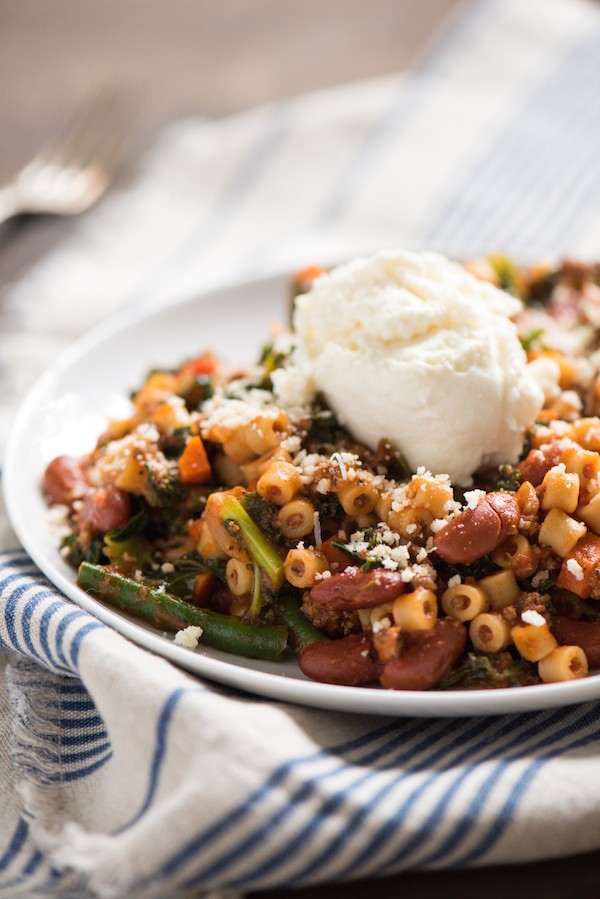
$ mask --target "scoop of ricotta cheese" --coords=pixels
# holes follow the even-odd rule
[[[534,370],[529,367],[512,319],[521,309],[521,303],[438,254],[388,250],[368,259],[356,259],[319,278],[308,293],[297,298],[294,320],[297,342],[290,365],[274,373],[275,393],[280,404],[290,409],[307,405],[318,391],[357,439],[374,448],[381,438],[387,438],[401,451],[413,470],[422,465],[436,473],[447,472],[455,483],[467,485],[478,466],[517,460],[525,430],[533,423],[544,399]]]

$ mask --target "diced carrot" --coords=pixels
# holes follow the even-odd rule
[[[211,473],[211,469],[205,449],[204,445],[200,436],[192,436],[188,441],[178,463],[180,479],[184,484],[201,484],[206,482],[210,479]]]
[[[201,519],[191,519],[186,522],[186,528],[191,539],[197,544],[200,539],[200,536],[204,523]]]
[[[336,538],[332,537],[325,541],[317,547],[317,550],[323,554],[330,564],[330,566],[338,566],[331,569],[338,573],[355,564],[351,556],[347,553],[332,544]]]
[[[600,583],[600,537],[588,533],[580,539],[571,553],[565,557],[557,580],[557,587],[568,590],[583,599],[589,598],[594,590]],[[578,565],[570,565],[575,571],[570,570],[569,564],[572,560]]]
[[[294,276],[293,280],[295,284],[301,284],[312,281],[326,273],[326,269],[318,265],[312,265],[298,271]]]
[[[558,418],[558,414],[556,410],[550,409],[543,409],[539,411],[537,416],[537,420],[543,422],[548,422],[557,418]]]

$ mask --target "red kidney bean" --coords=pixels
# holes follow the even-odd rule
[[[425,690],[434,686],[446,676],[464,651],[466,643],[466,629],[462,623],[452,618],[438,619],[435,628],[429,631],[406,633],[402,635],[402,648],[397,658],[387,661],[380,676],[380,683],[386,688],[400,690]]]
[[[371,633],[358,633],[334,640],[324,640],[309,644],[299,656],[299,666],[304,674],[320,682],[345,685],[359,685],[377,680],[382,667],[374,652]]]
[[[74,457],[62,455],[53,459],[48,465],[44,473],[42,481],[42,490],[44,494],[52,503],[71,506],[75,500],[83,497],[87,489],[87,484],[83,468],[80,461]]]
[[[583,648],[591,668],[600,668],[600,622],[569,619],[565,617],[554,617],[551,621],[551,631],[560,645],[574,645]]]
[[[483,497],[474,508],[468,508],[449,521],[434,537],[434,549],[443,560],[451,564],[469,564],[494,550],[502,539],[502,521],[499,515]]]
[[[539,486],[542,482],[544,477],[549,470],[560,462],[562,450],[557,444],[547,444],[537,449],[532,449],[525,458],[517,466],[523,481],[528,481],[535,487]]]
[[[311,600],[332,610],[343,611],[372,607],[392,601],[404,592],[405,585],[400,573],[380,569],[364,572],[354,567],[318,582],[312,589],[310,593]]]
[[[83,501],[82,507],[78,513],[78,519],[80,526],[90,528],[93,532],[104,533],[110,530],[123,527],[129,519],[131,514],[131,503],[129,495],[124,491],[111,485],[109,486],[89,491]]]
[[[501,531],[499,541],[501,543],[506,537],[516,534],[520,519],[520,507],[515,497],[511,494],[504,492],[493,492],[486,495],[485,500],[499,516],[501,521]]]

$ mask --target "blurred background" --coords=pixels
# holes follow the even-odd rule
[[[282,99],[319,88],[403,70],[411,65],[463,0],[218,0],[0,0],[0,184],[14,174],[39,148],[89,92],[106,83],[121,85],[140,100],[134,126],[129,134],[115,188],[129,179],[140,157],[169,122],[188,116],[219,117],[263,102]],[[0,252],[0,292],[41,255],[77,227],[77,219],[41,218],[4,224]]]

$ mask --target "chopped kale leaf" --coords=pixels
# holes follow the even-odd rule
[[[523,686],[540,683],[535,665],[520,658],[515,658],[508,652],[503,652],[486,654],[477,652],[469,652],[463,659],[438,685],[438,689],[492,689]]]
[[[387,477],[399,481],[410,479],[413,473],[406,459],[399,449],[390,440],[384,439],[378,442],[377,451],[378,460],[387,470]]]
[[[190,427],[186,426],[175,429],[167,436],[162,439],[161,444],[161,448],[165,456],[170,459],[179,458],[183,452],[190,436],[192,434]]]
[[[339,422],[334,412],[324,406],[321,402],[317,402],[313,407],[310,426],[307,433],[306,441],[309,445],[314,446],[314,451],[319,451],[319,447],[330,447],[340,442],[348,437],[348,433]]]
[[[501,464],[498,470],[498,474],[495,485],[495,490],[517,491],[521,485],[522,479],[520,471],[514,467],[508,464]]]
[[[112,542],[117,542],[126,540],[133,535],[142,532],[145,528],[148,522],[148,507],[142,498],[135,497],[133,500],[133,506],[134,510],[128,522],[121,528],[108,531],[106,535]]]
[[[76,534],[73,533],[66,536],[61,540],[60,549],[64,550],[64,554],[68,562],[73,566],[78,568],[83,562],[88,562],[91,564],[98,564],[104,560],[103,549],[103,541],[101,537],[94,537],[87,548],[82,547]]]
[[[174,581],[176,585],[179,583],[185,583],[186,579],[193,580],[196,574],[207,572],[214,574],[222,583],[227,584],[226,573],[227,560],[217,559],[208,559],[201,557],[198,553],[193,552],[173,562],[175,571],[161,576],[167,584]]]
[[[324,496],[322,499],[317,496],[315,498],[315,506],[317,511],[318,511],[321,522],[338,518],[340,518],[343,512],[340,502],[336,496]]]
[[[445,562],[438,557],[435,558],[435,567],[438,573],[443,580],[447,581],[452,577],[458,574],[464,582],[468,577],[478,580],[491,574],[497,571],[497,567],[491,560],[488,554],[470,564],[452,564]]]
[[[363,571],[367,572],[377,567],[381,567],[381,563],[380,560],[368,555],[364,556],[356,551],[351,549],[344,543],[334,539],[331,544],[338,549],[344,552],[354,560],[361,569]],[[371,543],[369,548],[373,548],[376,543]]]
[[[250,516],[261,529],[277,542],[281,541],[281,533],[277,523],[277,516],[279,512],[279,507],[265,499],[254,490],[245,494],[243,498],[243,505]]]
[[[214,381],[209,375],[197,375],[192,382],[181,395],[184,400],[186,407],[190,412],[197,411],[204,402],[212,397],[214,393]]]

